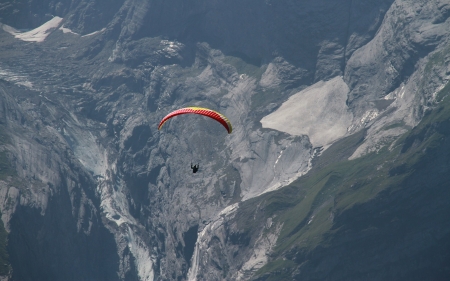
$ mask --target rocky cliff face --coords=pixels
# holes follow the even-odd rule
[[[338,197],[335,189],[328,190],[335,178],[325,179],[330,185],[319,192],[305,181],[335,162],[362,159],[368,154],[386,147],[420,122],[423,117],[448,91],[448,45],[450,5],[447,1],[243,1],[92,1],[8,1],[0,5],[0,57],[0,122],[1,150],[0,191],[2,219],[9,234],[8,249],[11,271],[4,277],[14,280],[50,279],[55,280],[249,280],[253,278],[272,278],[280,269],[287,279],[306,278],[304,272],[318,272],[328,279],[332,272],[300,263],[311,260],[313,265],[327,251],[315,251],[312,258],[304,251],[314,249],[318,242],[304,237],[318,237],[325,232],[338,234],[334,241],[341,241],[339,227],[354,213],[339,217],[338,207],[346,208],[353,205],[331,205]],[[207,107],[220,111],[230,119],[235,131],[229,136],[219,124],[191,116],[170,120],[160,132],[157,126],[162,117],[174,109],[191,105]],[[342,190],[341,201],[370,205],[382,188],[356,199]],[[315,223],[319,216],[337,217],[334,225]],[[200,173],[191,174],[190,162],[200,162]],[[354,278],[350,269],[338,278]],[[338,245],[332,251],[343,251]],[[444,227],[440,237],[447,235]]]

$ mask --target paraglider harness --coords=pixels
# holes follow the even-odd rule
[[[195,173],[197,172],[199,168],[199,164],[196,165],[192,165],[192,162],[191,164],[191,168],[194,174]]]

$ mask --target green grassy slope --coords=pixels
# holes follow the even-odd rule
[[[10,270],[9,255],[8,257],[7,246],[7,236],[8,234],[5,229],[2,220],[0,220],[0,276],[4,276],[9,274]]]
[[[329,149],[320,157],[313,170],[290,186],[264,196],[262,202],[266,217],[275,217],[275,221],[284,224],[270,262],[256,273],[255,280],[450,280],[450,219],[450,144],[450,100],[446,98],[426,116],[418,126],[400,138],[391,147],[352,161],[346,160],[351,153],[347,148],[356,146],[363,136],[363,132],[340,141]],[[260,200],[253,200],[246,204],[259,204]]]

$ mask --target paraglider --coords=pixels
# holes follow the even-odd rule
[[[227,130],[228,134],[231,134],[232,130],[232,126],[230,122],[227,117],[220,113],[216,111],[207,108],[197,107],[185,107],[187,108],[182,108],[174,111],[165,116],[159,123],[158,130],[160,130],[165,123],[170,119],[174,117],[179,115],[190,114],[196,114],[206,116],[218,122]],[[191,168],[193,173],[197,173],[199,169],[199,164],[194,165],[193,166],[191,162]]]
[[[193,166],[191,162],[191,168],[193,171],[193,173],[196,173],[197,172],[199,168],[199,164],[194,165]]]
[[[207,108],[195,107],[188,107],[180,109],[179,109],[172,112],[165,116],[161,121],[158,127],[159,131],[165,123],[166,122],[170,119],[176,116],[186,114],[197,114],[209,117],[219,122],[228,132],[228,134],[231,134],[232,130],[232,126],[230,122],[227,117],[226,117],[222,114],[216,111]]]

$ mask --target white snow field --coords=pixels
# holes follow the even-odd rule
[[[342,137],[347,133],[347,129],[351,124],[353,117],[346,104],[347,95],[349,91],[348,87],[341,76],[325,81],[321,81],[293,95],[274,112],[262,118],[261,123],[264,128],[269,128],[284,132],[293,135],[308,135],[311,143],[316,147],[325,146],[333,142]]]
[[[57,16],[40,26],[32,30],[24,32],[21,32],[7,25],[2,25],[3,30],[15,36],[15,37],[24,41],[37,42],[43,42],[46,38],[52,31],[58,27],[63,19]]]

